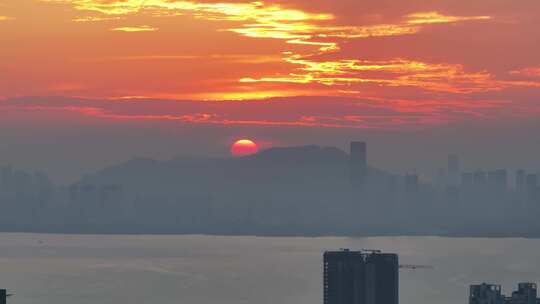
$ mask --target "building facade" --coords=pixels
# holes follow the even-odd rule
[[[0,304],[6,304],[7,302],[7,296],[8,298],[7,290],[5,289],[0,289]]]
[[[324,293],[324,304],[399,304],[399,269],[398,256],[394,254],[382,253],[378,251],[351,251],[346,249],[339,251],[330,251],[324,253],[324,281],[323,285]]]
[[[533,283],[518,283],[518,289],[512,293],[511,297],[507,298],[507,304],[537,304],[537,302],[540,302],[537,298],[537,284]]]
[[[459,184],[460,170],[460,163],[458,155],[453,154],[448,156],[448,162],[447,166],[448,174],[448,186],[456,186]]]
[[[469,304],[505,304],[505,298],[502,293],[502,289],[500,285],[496,285],[483,283],[479,285],[471,285],[470,287]]]
[[[470,288],[469,304],[540,304],[540,299],[538,299],[537,290],[537,283],[518,283],[518,289],[512,293],[510,297],[507,297],[502,294],[502,290],[500,285],[496,285],[483,283],[479,285],[471,285]]]

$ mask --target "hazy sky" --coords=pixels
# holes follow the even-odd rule
[[[50,170],[60,180],[72,179],[82,172],[136,156],[171,157],[180,154],[224,155],[233,138],[252,137],[264,146],[316,143],[345,146],[349,139],[368,139],[372,144],[374,165],[399,170],[426,170],[444,159],[445,152],[460,152],[468,155],[471,166],[528,166],[538,169],[540,94],[540,2],[535,0],[424,1],[350,0],[225,1],[131,0],[0,0],[0,163],[14,163]]]

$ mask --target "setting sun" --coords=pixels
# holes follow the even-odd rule
[[[253,141],[248,139],[240,139],[242,140],[238,140],[232,145],[231,150],[231,152],[232,156],[237,157],[247,156],[250,155],[255,154],[258,152],[258,148],[257,144]]]

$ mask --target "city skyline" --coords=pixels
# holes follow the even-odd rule
[[[446,185],[457,186],[473,182],[475,178],[482,178],[474,175],[485,174],[487,180],[489,173],[505,175],[506,183],[517,191],[519,182],[523,188],[529,182],[533,183],[534,175],[540,174],[540,167],[526,167],[522,166],[512,167],[496,164],[489,166],[479,166],[467,161],[467,155],[458,154],[452,151],[438,157],[440,162],[429,169],[420,173],[414,165],[397,171],[377,166],[373,161],[373,155],[368,162],[368,141],[351,141],[349,145],[348,155],[351,159],[351,165],[350,178],[358,180],[365,176],[368,167],[383,169],[401,175],[413,174],[419,176],[422,182],[438,185]],[[230,157],[237,157],[241,158],[248,157],[270,150],[309,147],[339,148],[314,144],[294,146],[272,146],[265,142],[260,142],[245,138],[232,141],[227,152],[222,156],[190,155],[185,156],[179,155],[172,159],[226,159]],[[42,175],[48,179],[49,172],[28,168],[22,168],[12,164],[8,159],[0,160],[0,167],[17,169],[37,175]],[[105,163],[92,170],[83,172],[73,180],[66,182],[54,182],[60,185],[73,183],[86,175],[105,169]],[[153,159],[152,157],[143,156],[135,158],[120,159],[120,163],[136,159]],[[154,159],[158,161],[168,161],[171,159]],[[443,157],[448,157],[445,165]],[[373,150],[374,146],[370,144],[369,148]]]
[[[311,236],[335,235],[352,236],[407,235],[504,236],[539,237],[540,233],[536,215],[540,208],[540,192],[539,175],[530,169],[511,172],[507,169],[473,170],[462,168],[459,156],[453,153],[448,156],[446,169],[439,169],[437,178],[430,183],[413,171],[398,173],[382,170],[371,165],[368,142],[351,141],[349,154],[334,147],[309,146],[272,148],[257,152],[255,142],[240,139],[232,147],[245,143],[248,150],[231,150],[232,156],[225,158],[180,158],[164,161],[141,158],[129,160],[83,176],[78,181],[65,185],[54,185],[46,175],[37,173],[33,175],[10,167],[0,167],[0,198],[8,211],[0,228],[9,231],[80,233],[170,233],[187,234],[194,233],[236,235],[240,234]],[[249,155],[241,156],[234,153],[247,151]]]

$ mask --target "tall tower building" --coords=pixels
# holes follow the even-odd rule
[[[367,174],[367,146],[366,142],[351,142],[350,149],[350,174],[351,182],[356,183],[362,183],[365,181]]]
[[[513,292],[511,297],[507,303],[508,304],[537,304],[537,285],[534,283],[518,283],[518,290]]]
[[[474,172],[473,177],[473,182],[475,186],[475,187],[480,188],[486,187],[487,183],[487,177],[486,172],[481,170],[478,170]]]
[[[526,189],[527,195],[529,199],[534,199],[536,196],[536,194],[538,186],[538,175],[536,174],[527,174],[526,179]]]
[[[324,304],[399,304],[399,264],[397,255],[378,252],[350,251],[346,249],[341,251],[324,252]]]
[[[461,174],[461,186],[466,189],[471,189],[474,183],[474,177],[473,173],[470,172],[466,172]]]
[[[516,173],[515,188],[517,192],[521,194],[524,193],[525,189],[526,181],[526,174],[525,170],[517,170]]]
[[[366,261],[366,280],[368,288],[366,290],[367,299],[365,303],[370,304],[399,304],[399,268],[398,257],[396,254],[380,253],[374,253],[367,256]]]
[[[460,163],[458,155],[453,154],[448,156],[448,166],[447,170],[448,174],[448,185],[451,186],[456,186],[459,184],[460,170]]]
[[[502,191],[506,191],[508,187],[508,175],[507,170],[503,169],[496,169],[498,170],[488,172],[487,177],[487,183],[489,186],[491,191],[496,191],[500,192]]]
[[[505,298],[502,294],[502,289],[500,285],[495,285],[483,283],[484,284],[470,286],[469,304],[505,304]]]
[[[419,178],[417,174],[406,174],[405,177],[405,193],[410,195],[419,193],[419,188],[420,183],[419,182]]]
[[[6,289],[0,289],[0,304],[5,304],[7,303],[7,299],[8,295]]]

